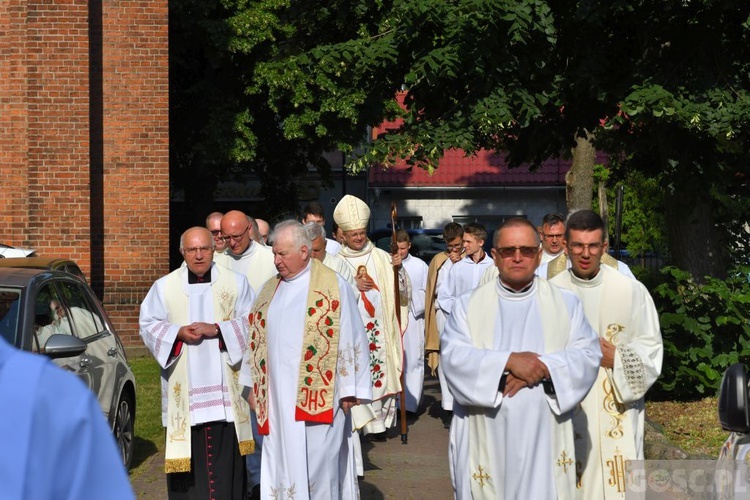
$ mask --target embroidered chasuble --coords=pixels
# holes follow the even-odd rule
[[[358,305],[369,343],[369,362],[373,392],[373,403],[368,405],[359,405],[352,409],[354,429],[363,429],[365,433],[378,433],[396,425],[396,398],[401,389],[400,379],[403,353],[401,335],[395,310],[394,275],[390,255],[368,241],[360,252],[343,246],[338,255],[350,265],[355,273],[360,266],[364,266],[378,288],[366,292],[366,297],[361,297]],[[401,315],[405,325],[407,319],[406,315]]]
[[[356,397],[367,403],[372,397],[368,366],[367,341],[352,290],[343,278],[313,258],[306,269],[293,278],[285,280],[274,278],[263,287],[250,312],[248,346],[242,365],[240,383],[254,391],[259,432],[264,435],[261,471],[262,498],[329,499],[358,497],[356,474],[348,465],[353,461],[350,453],[352,436],[351,421],[340,408],[341,397]]]
[[[454,397],[454,415],[450,432],[449,462],[456,498],[573,498],[575,494],[575,461],[572,428],[572,411],[589,390],[595,379],[601,354],[596,335],[586,321],[580,304],[572,294],[556,289],[543,280],[535,279],[531,287],[524,292],[512,293],[496,282],[484,285],[458,299],[447,323],[441,345],[442,364],[449,388]],[[510,353],[524,351],[537,352],[550,373],[557,395],[546,395],[542,385],[522,389],[509,399],[497,390]]]
[[[606,266],[602,266],[599,273],[590,280],[581,280],[570,271],[558,274],[550,283],[572,291],[580,298],[588,320],[601,336],[616,346],[614,369],[600,367],[596,383],[574,414],[575,442],[577,454],[578,497],[590,499],[608,498],[625,498],[625,462],[629,460],[643,460],[643,452],[645,393],[660,375],[663,353],[663,348],[657,311],[646,288],[639,282],[628,278]]]
[[[186,472],[190,470],[191,445],[189,427],[204,423],[221,421],[234,422],[241,454],[252,453],[254,447],[247,403],[241,396],[238,380],[243,352],[246,346],[244,320],[252,302],[253,294],[245,279],[236,273],[215,264],[211,267],[211,283],[187,284],[187,268],[183,267],[158,280],[152,287],[141,306],[140,333],[144,342],[162,367],[162,419],[167,431],[167,445],[165,468],[167,472]],[[182,345],[176,356],[177,333],[180,327],[194,322],[217,323],[220,327],[226,351],[220,351],[219,338],[205,338],[196,345]]]

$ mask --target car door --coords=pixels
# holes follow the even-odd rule
[[[76,370],[78,374],[96,394],[102,407],[106,411],[112,408],[116,382],[117,362],[119,358],[119,345],[111,332],[98,307],[92,294],[86,285],[73,279],[62,279],[57,282],[61,297],[65,304],[67,314],[73,334],[86,343],[87,347],[85,352],[80,357]]]

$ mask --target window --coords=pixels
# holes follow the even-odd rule
[[[84,290],[82,285],[62,280],[59,284],[61,289],[61,294],[65,297],[69,312],[69,317],[72,322],[73,331],[80,339],[85,340],[89,337],[99,334],[105,330],[105,323],[89,294]]]
[[[20,300],[20,294],[18,290],[7,288],[0,288],[0,335],[12,345],[16,345],[16,342],[20,340],[18,329],[18,312]]]

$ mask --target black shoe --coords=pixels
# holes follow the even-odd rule
[[[260,500],[261,496],[260,495],[260,486],[259,484],[254,486],[251,493],[249,494],[248,499],[251,500]]]
[[[384,432],[376,433],[369,434],[370,440],[370,441],[379,442],[383,442],[387,441],[387,438],[385,430]]]

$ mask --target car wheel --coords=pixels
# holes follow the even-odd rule
[[[134,405],[132,396],[128,393],[123,393],[118,404],[115,419],[113,433],[124,464],[125,468],[129,469],[133,456],[134,432]]]

